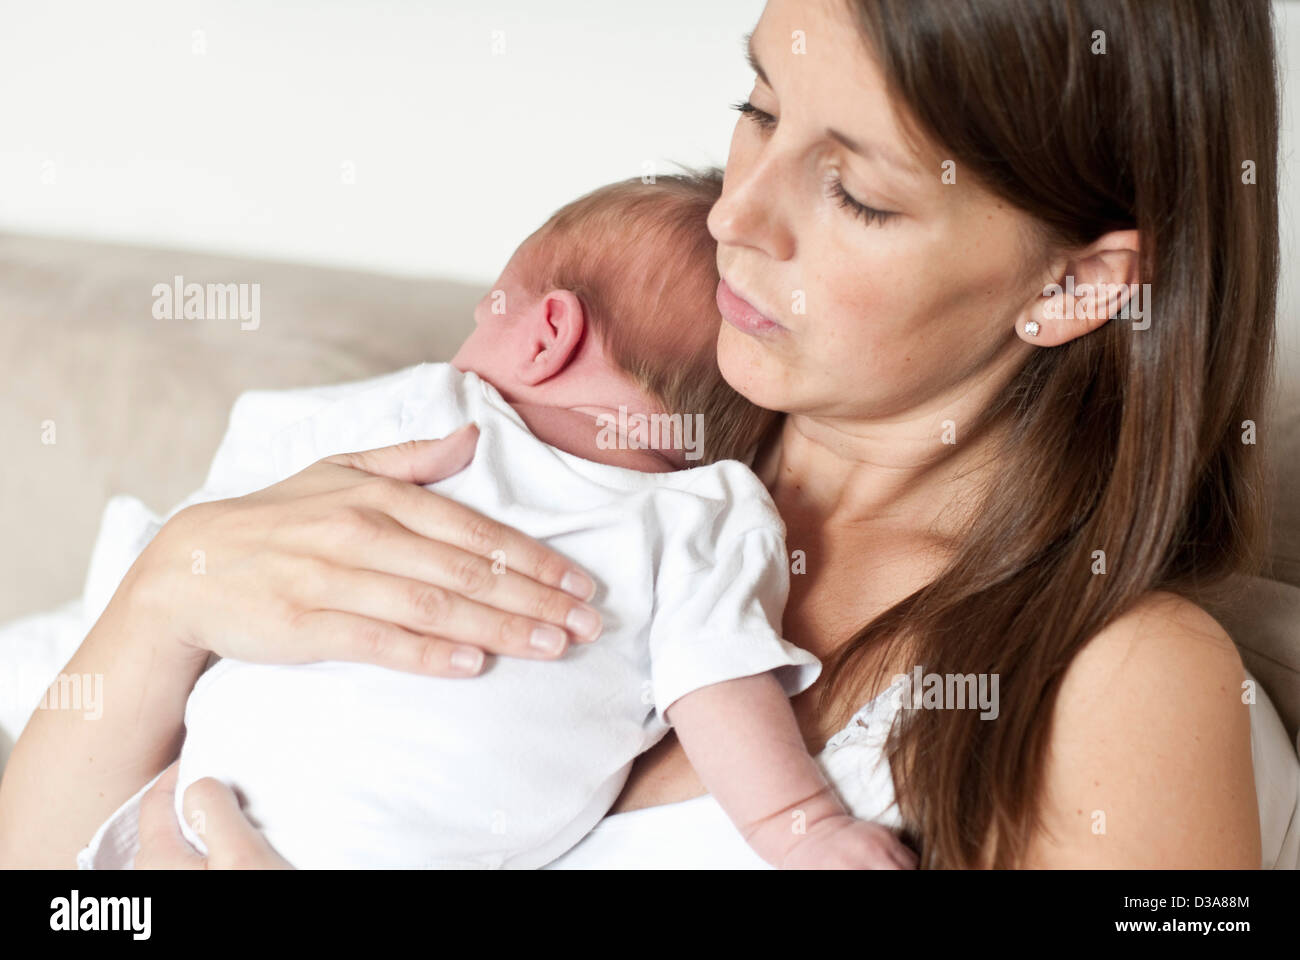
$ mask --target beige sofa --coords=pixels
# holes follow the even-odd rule
[[[424,360],[446,359],[467,332],[472,305],[484,291],[456,284],[124,246],[0,235],[0,355],[7,358],[7,382],[0,408],[0,432],[7,461],[0,475],[0,526],[6,537],[0,553],[0,621],[55,606],[78,595],[101,512],[110,495],[129,492],[161,514],[200,485],[234,399],[242,390],[337,382],[381,373]],[[1300,386],[1283,356],[1286,397],[1277,413],[1260,421],[1260,445],[1279,465],[1278,511],[1269,577],[1236,582],[1232,599],[1214,611],[1239,643],[1246,663],[1274,700],[1293,743],[1300,720],[1300,500],[1294,480],[1300,463]],[[259,282],[260,326],[242,331],[238,320],[158,320],[152,315],[153,287],[178,275],[197,283]]]

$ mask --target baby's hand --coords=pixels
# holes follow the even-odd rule
[[[887,828],[879,824],[856,819],[846,814],[828,817],[817,822],[791,847],[780,865],[782,869],[915,869],[918,863],[916,855]]]

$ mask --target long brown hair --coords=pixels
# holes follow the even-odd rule
[[[996,480],[946,571],[866,625],[828,663],[822,706],[851,702],[844,691],[878,687],[890,651],[903,651],[927,672],[998,675],[1001,713],[983,721],[975,710],[902,711],[886,746],[904,819],[918,838],[924,866],[1013,865],[1021,860],[1037,819],[1051,715],[1065,670],[1087,641],[1153,589],[1196,598],[1228,574],[1257,564],[1267,519],[1259,447],[1243,442],[1244,423],[1267,416],[1277,275],[1277,94],[1271,12],[1268,0],[848,0],[894,97],[920,131],[996,194],[1034,217],[1052,243],[1079,247],[1116,228],[1139,230],[1141,281],[1150,283],[1149,330],[1117,318],[1065,345],[1037,350],[983,422],[1005,427]],[[1093,573],[1097,550],[1105,550],[1105,576]]]

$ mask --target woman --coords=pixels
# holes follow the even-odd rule
[[[884,745],[900,810],[925,866],[1258,867],[1261,855],[1242,667],[1229,636],[1189,598],[1252,559],[1262,525],[1257,447],[1241,443],[1242,422],[1261,417],[1269,371],[1276,272],[1276,100],[1270,13],[1266,0],[770,0],[749,42],[757,79],[734,136],[723,195],[709,221],[719,245],[720,368],[747,398],[789,416],[756,462],[809,569],[793,579],[785,634],[827,663],[821,681],[793,704],[814,749],[900,673],[976,674],[1000,679],[998,718],[967,710],[907,710]],[[536,620],[563,626],[592,583],[548,551],[417,486],[455,471],[473,455],[470,434],[327,460],[259,494],[190,508],[171,520],[138,561],[66,670],[97,674],[136,710],[86,725],[64,712],[39,711],[16,746],[0,797],[0,859],[66,866],[97,824],[176,757],[185,700],[209,653],[271,663],[347,658],[440,675],[473,675],[486,653],[534,657],[525,640]],[[689,799],[703,790],[672,736],[639,759],[614,814]],[[205,785],[212,864],[271,865],[277,858],[239,816],[231,794]],[[173,841],[147,816],[142,862],[184,865]],[[411,579],[446,590],[432,617],[409,609]],[[226,559],[203,579],[188,575],[192,544]],[[516,574],[486,576],[484,555],[505,548]],[[385,578],[355,570],[369,552]],[[167,777],[145,806],[165,809]],[[1092,310],[1085,284],[1106,294]]]

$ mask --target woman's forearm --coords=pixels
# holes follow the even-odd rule
[[[0,784],[0,867],[73,867],[77,853],[107,816],[175,758],[182,740],[184,708],[189,693],[206,660],[206,654],[167,642],[167,625],[145,611],[129,590],[120,590],[64,669],[62,675],[102,683],[102,710],[65,709],[55,696],[37,709],[16,744]]]

